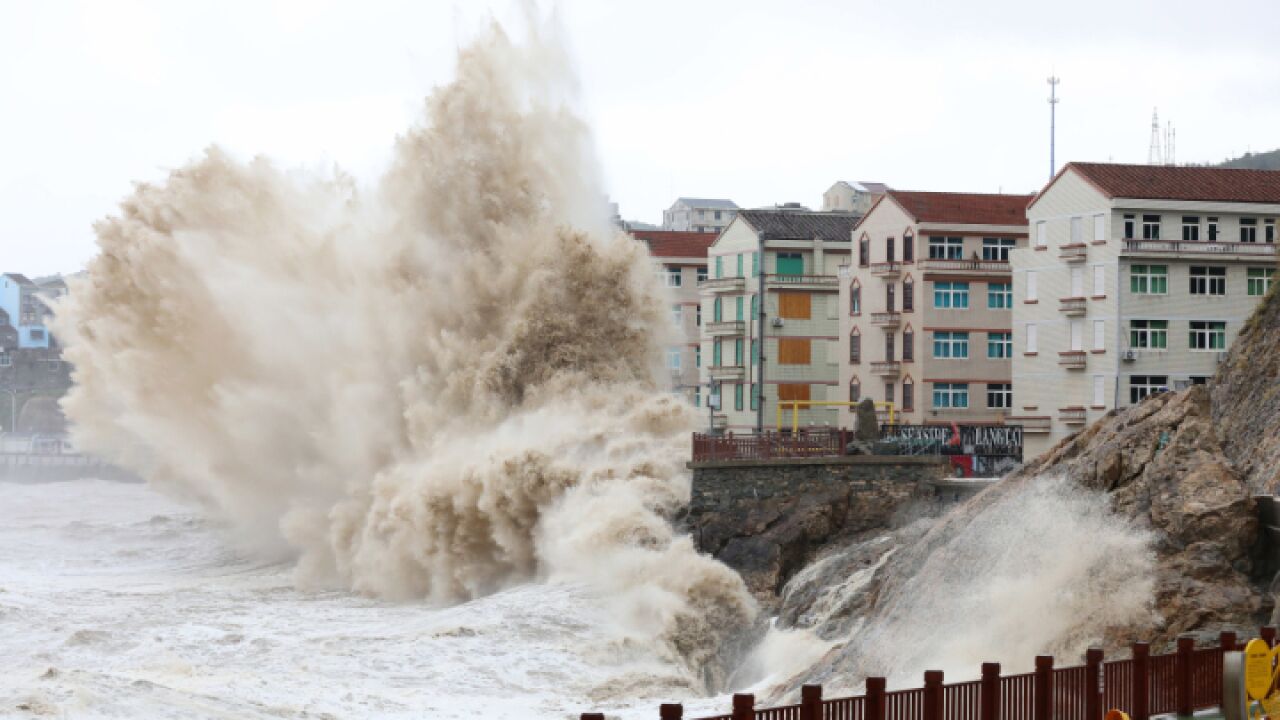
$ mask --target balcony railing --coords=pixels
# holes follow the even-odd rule
[[[742,335],[745,330],[745,321],[723,321],[707,323],[706,328],[707,334],[711,336]]]
[[[1087,308],[1087,302],[1086,298],[1080,297],[1071,297],[1069,298],[1061,298],[1059,308],[1062,313],[1068,316],[1076,316],[1085,315]]]
[[[1125,253],[1185,254],[1210,255],[1218,256],[1227,255],[1240,255],[1274,257],[1276,253],[1276,245],[1269,243],[1211,242],[1190,241],[1125,239],[1122,244]]]
[[[872,374],[880,376],[897,376],[900,372],[900,362],[896,361],[874,361],[870,364]]]
[[[835,275],[791,275],[769,274],[766,278],[766,284],[772,286],[780,286],[784,287],[801,286],[837,287],[840,279]]]
[[[953,271],[976,272],[998,274],[1007,274],[1011,272],[1010,264],[1006,261],[983,260],[943,259],[924,259],[919,262],[922,269],[928,271]]]
[[[1083,351],[1064,351],[1059,353],[1059,364],[1062,368],[1073,370],[1085,368],[1087,363],[1087,354]]]
[[[745,377],[745,367],[741,365],[713,365],[707,369],[712,380],[728,380],[741,379]]]
[[[888,327],[895,327],[899,326],[901,318],[901,314],[897,312],[879,312],[871,314],[871,323],[873,326]]]
[[[1088,246],[1083,243],[1077,243],[1060,246],[1060,258],[1067,262],[1084,262],[1087,258],[1088,250]]]
[[[711,291],[738,290],[745,288],[746,277],[721,277],[700,281],[698,284],[699,289]]]
[[[896,277],[900,274],[902,267],[901,263],[894,261],[887,262],[873,263],[870,266],[870,271],[872,275],[883,277]]]
[[[1086,423],[1086,409],[1078,407],[1064,408],[1059,409],[1059,420],[1068,425],[1080,425]]]
[[[1029,434],[1044,434],[1051,432],[1051,417],[1039,416],[1033,417],[1029,416],[1021,417],[1011,416],[1007,418],[1007,423],[1011,425],[1018,425],[1022,427],[1024,433]]]

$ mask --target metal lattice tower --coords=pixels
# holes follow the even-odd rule
[[[1161,130],[1157,110],[1153,107],[1153,112],[1149,150],[1148,165],[1158,165],[1163,164],[1163,159],[1161,137]]]
[[[1055,144],[1056,138],[1056,109],[1059,99],[1056,95],[1056,88],[1060,81],[1058,77],[1051,75],[1047,81],[1051,89],[1051,93],[1048,102],[1050,106],[1051,113],[1050,140],[1050,167],[1049,178],[1052,179],[1056,172]]]

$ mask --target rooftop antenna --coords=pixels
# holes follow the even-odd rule
[[[1153,114],[1151,128],[1151,136],[1149,148],[1148,165],[1157,165],[1162,164],[1163,160],[1161,149],[1161,130],[1158,118],[1157,109],[1153,108]]]
[[[1048,102],[1050,106],[1051,113],[1050,142],[1050,169],[1049,178],[1052,179],[1056,172],[1055,144],[1056,134],[1056,106],[1059,101],[1056,95],[1056,88],[1061,80],[1055,75],[1051,75],[1047,80],[1051,89],[1051,93]]]

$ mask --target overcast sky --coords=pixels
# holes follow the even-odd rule
[[[1176,127],[1179,162],[1203,162],[1280,146],[1280,2],[1269,0],[993,2],[853,1],[733,2],[565,0],[559,5],[582,79],[586,115],[593,126],[610,193],[627,218],[659,223],[662,209],[680,195],[730,198],[747,207],[794,200],[817,207],[823,190],[838,179],[883,181],[902,189],[1031,192],[1042,186],[1048,174],[1048,74],[1059,74],[1058,164],[1072,159],[1146,162],[1153,106]],[[377,176],[395,135],[418,115],[422,96],[451,77],[455,50],[489,14],[505,20],[518,15],[514,2],[260,0],[204,2],[0,1],[0,270],[39,274],[77,271],[96,251],[90,224],[111,211],[137,180],[156,180],[215,142],[244,157],[263,153],[291,165],[339,164],[366,180]]]

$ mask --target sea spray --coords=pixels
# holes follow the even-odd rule
[[[1057,478],[1032,478],[989,490],[941,519],[924,533],[918,523],[890,536],[848,547],[794,580],[787,592],[800,600],[783,612],[828,640],[842,645],[792,682],[824,682],[836,690],[859,693],[865,676],[886,676],[895,687],[918,686],[925,669],[942,669],[953,679],[976,678],[982,662],[1001,662],[1008,672],[1030,671],[1035,654],[1053,654],[1065,662],[1077,661],[1089,646],[1101,642],[1109,630],[1154,622],[1155,557],[1151,532],[1110,511],[1108,496]]]
[[[738,576],[698,552],[666,522],[690,492],[682,461],[695,417],[688,405],[663,393],[655,379],[668,319],[644,248],[609,229],[588,130],[573,112],[574,81],[554,28],[536,27],[518,44],[495,27],[459,54],[456,80],[431,94],[422,123],[397,140],[393,165],[376,188],[362,188],[340,172],[284,171],[263,158],[241,163],[215,147],[159,184],[141,184],[116,215],[95,225],[101,252],[58,312],[56,326],[77,383],[64,402],[77,442],[226,517],[260,548],[296,552],[301,585],[339,586],[382,597],[457,602],[537,579],[590,582],[610,597],[624,633],[662,646],[706,688],[720,685],[756,609]]]

